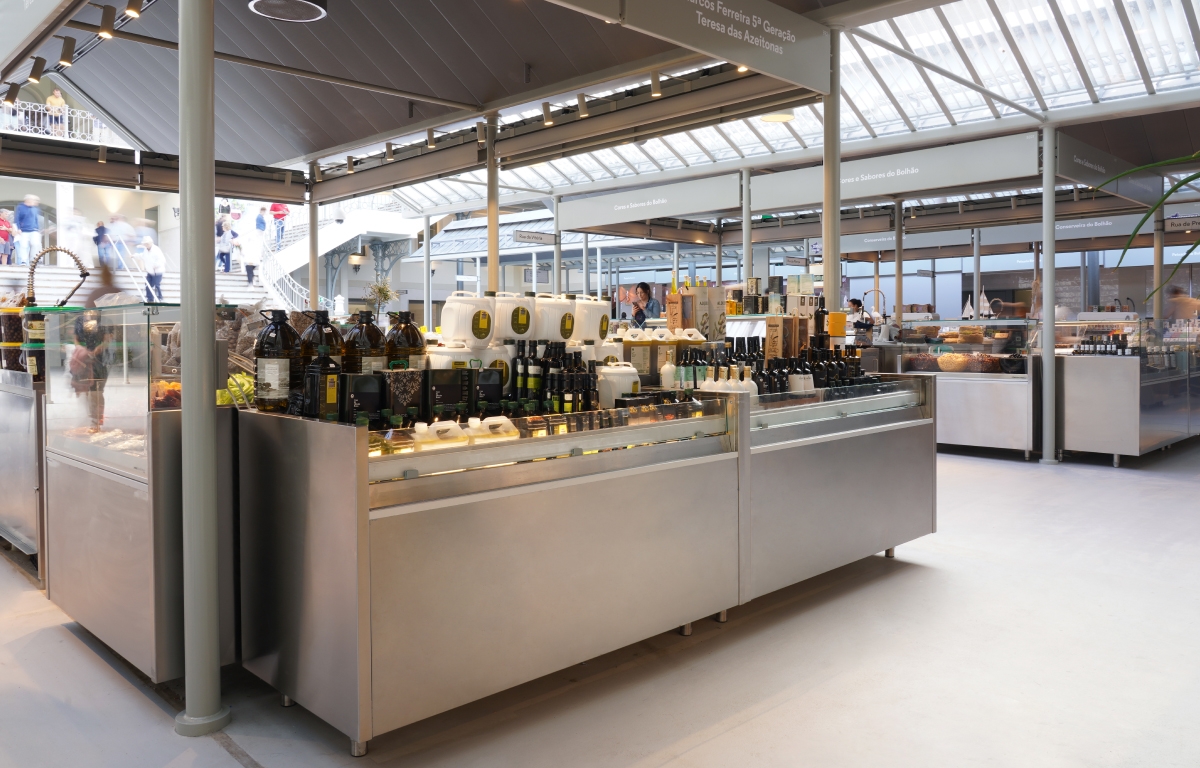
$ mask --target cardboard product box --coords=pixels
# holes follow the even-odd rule
[[[684,309],[684,295],[677,293],[667,295],[664,300],[664,313],[667,323],[667,328],[673,331],[677,329],[693,327],[685,324]]]
[[[706,286],[691,286],[684,289],[683,295],[691,298],[692,308],[692,325],[687,327],[694,327],[709,339],[713,326],[712,310],[710,304],[710,289]]]
[[[818,305],[818,297],[811,294],[789,294],[785,298],[785,310],[786,314],[804,318],[812,318]]]
[[[786,293],[790,294],[805,295],[810,295],[815,294],[814,276],[810,274],[787,275]]]
[[[784,347],[785,323],[784,316],[768,316],[765,321],[765,337],[764,358],[769,360],[785,356]]]
[[[709,300],[711,329],[706,338],[713,340],[719,340],[724,338],[726,331],[727,308],[726,303],[726,290],[720,286],[709,287]]]
[[[768,296],[768,301],[767,314],[780,315],[784,314],[785,305],[784,296],[779,293],[770,293]]]
[[[796,323],[795,335],[796,351],[797,355],[810,346],[810,338],[814,333],[813,328],[815,324],[811,318],[802,318],[798,317],[793,319]]]
[[[789,358],[796,357],[802,347],[800,332],[801,326],[800,318],[788,315],[783,315],[783,356]]]

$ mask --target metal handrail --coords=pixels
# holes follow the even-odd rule
[[[114,251],[117,257],[119,267],[123,267],[127,275],[140,294],[145,295],[145,290],[150,288],[145,272],[134,262],[134,267],[140,277],[140,282],[135,276],[124,256],[123,257],[119,248],[123,246],[130,261],[134,260],[134,254],[129,248],[128,244],[121,240],[114,240],[111,236],[106,233],[103,238],[114,246]]]
[[[287,309],[294,311],[303,311],[309,309],[310,294],[308,289],[296,281],[278,262],[267,238],[264,238],[259,268],[259,274],[263,283]],[[327,298],[318,296],[319,309],[333,310],[333,302]]]
[[[0,131],[33,135],[121,147],[128,147],[127,143],[119,137],[94,114],[88,111],[65,106],[61,107],[51,107],[44,104],[17,100],[13,105],[0,105]],[[51,119],[59,117],[63,118],[60,123]]]

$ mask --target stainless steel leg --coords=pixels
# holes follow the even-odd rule
[[[680,634],[684,636],[692,636],[692,624],[689,622],[680,627]]]
[[[285,694],[280,694],[280,703],[282,707],[290,707],[295,705],[295,702],[289,696]]]
[[[1113,468],[1120,468],[1120,462],[1121,458],[1120,454],[1113,454]]]
[[[895,551],[894,547],[892,548],[888,548],[885,552],[885,557],[890,558],[895,558]]]
[[[1024,457],[1025,461],[1030,461],[1031,457],[1031,451],[1027,450],[1025,451],[1024,452]]]
[[[350,753],[352,757],[361,757],[367,755],[367,742],[361,742],[351,740]]]
[[[722,610],[713,618],[719,623],[726,623],[728,620],[727,614],[727,610]]]

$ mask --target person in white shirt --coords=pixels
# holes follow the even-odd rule
[[[240,247],[240,258],[245,270],[247,277],[248,285],[254,285],[255,273],[260,263],[260,250],[263,246],[263,243],[257,240],[252,240],[247,247]]]
[[[156,296],[158,302],[164,302],[161,284],[166,268],[166,256],[160,247],[156,245],[151,237],[145,236],[140,243],[139,254],[144,265],[146,277],[146,297],[148,302],[154,302]]]

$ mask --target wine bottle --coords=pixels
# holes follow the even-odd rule
[[[338,417],[340,367],[329,354],[329,346],[319,345],[315,359],[305,368],[303,389],[304,397],[303,416],[328,421],[336,421]]]

